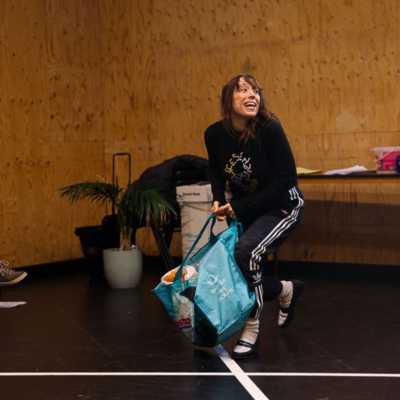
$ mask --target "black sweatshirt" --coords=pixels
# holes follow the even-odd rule
[[[209,158],[209,173],[214,201],[219,201],[221,205],[229,201],[238,219],[244,221],[252,220],[274,209],[282,209],[289,210],[292,206],[288,190],[297,185],[297,178],[295,162],[288,141],[280,123],[276,120],[272,120],[256,127],[256,137],[245,142],[239,140],[238,135],[228,130],[221,121],[214,123],[205,130],[205,141]]]

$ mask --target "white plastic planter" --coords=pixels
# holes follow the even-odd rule
[[[112,248],[103,250],[104,273],[107,281],[111,288],[118,289],[134,288],[139,284],[142,274],[142,254],[138,248],[134,247],[128,250],[121,250],[117,248]]]

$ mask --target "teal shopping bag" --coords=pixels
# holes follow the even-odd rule
[[[177,267],[163,275],[159,284],[153,289],[153,293],[161,300],[169,316],[175,323],[182,332],[192,340],[194,336],[194,303],[193,301],[198,279],[198,263],[202,257],[212,246],[215,240],[215,236],[212,232],[212,228],[216,222],[209,217],[195,240],[180,266]],[[191,259],[190,257],[195,247],[210,223],[211,224],[209,241]],[[194,269],[195,274],[191,273]]]
[[[255,304],[255,297],[254,292],[250,291],[246,281],[234,258],[234,249],[239,236],[241,226],[236,220],[232,221],[229,227],[218,235],[214,235],[212,229],[217,219],[212,214],[207,220],[181,265],[177,268],[173,282],[169,284],[163,281],[154,289],[154,293],[160,298],[170,316],[182,331],[190,337],[195,344],[203,346],[212,346],[225,341],[240,330],[244,324]],[[208,226],[210,225],[209,241],[198,252],[192,255],[193,250]],[[185,276],[186,271],[196,271],[196,274]]]

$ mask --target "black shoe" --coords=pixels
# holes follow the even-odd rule
[[[257,347],[258,341],[258,340],[253,344],[250,343],[242,340],[239,340],[236,345],[233,351],[232,352],[232,358],[235,359],[243,359],[247,358],[255,352]],[[238,352],[234,350],[239,346],[240,346],[244,347],[248,349],[247,351],[242,351]]]
[[[292,290],[289,306],[285,307],[280,306],[278,321],[278,326],[282,328],[287,327],[294,318],[295,308],[297,301],[301,294],[304,288],[304,282],[297,280],[292,280],[293,288],[293,292]]]

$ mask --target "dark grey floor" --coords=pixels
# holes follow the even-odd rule
[[[31,272],[26,280],[17,286],[1,289],[0,301],[25,300],[28,304],[15,309],[0,309],[0,372],[229,372],[219,358],[213,354],[196,351],[168,319],[160,303],[150,292],[157,282],[162,272],[162,267],[153,261],[147,263],[140,287],[134,290],[110,290],[97,274],[82,261]],[[306,289],[298,307],[296,319],[291,327],[283,331],[275,326],[277,307],[269,303],[264,312],[263,328],[258,355],[239,364],[245,372],[312,372],[361,373],[400,373],[400,348],[398,341],[400,331],[398,274],[359,271],[351,275],[344,271],[321,274],[318,268],[329,268],[323,265],[307,269],[290,267],[285,273],[291,275],[302,274],[306,282]],[[9,377],[2,375],[0,379],[0,399],[56,399],[153,399],[247,399],[251,398],[233,376],[190,376],[160,377],[156,376],[80,377]],[[270,400],[337,400],[357,399],[368,400],[400,398],[400,378],[257,376],[251,378]],[[225,347],[230,351],[235,341],[230,341]]]

